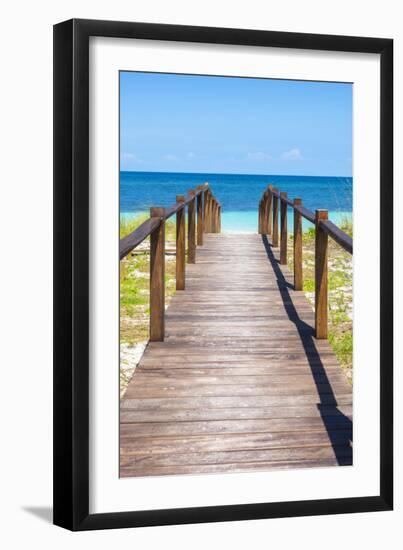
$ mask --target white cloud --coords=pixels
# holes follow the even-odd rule
[[[142,159],[141,159],[132,153],[131,153],[126,152],[121,154],[121,160],[128,160],[128,161],[140,163],[143,162]]]
[[[176,161],[180,159],[175,155],[171,154],[165,154],[164,156],[163,154],[163,159],[169,161]]]
[[[247,159],[249,160],[262,161],[271,160],[272,158],[272,156],[270,154],[259,151],[260,152],[251,152],[247,154]]]
[[[282,152],[281,158],[285,160],[300,160],[303,158],[301,153],[300,149],[296,148],[294,148],[290,150],[283,153]]]

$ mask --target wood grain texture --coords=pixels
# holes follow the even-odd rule
[[[200,192],[197,196],[197,245],[199,246],[203,245],[203,192]],[[199,185],[196,189],[201,191],[204,189],[204,185],[200,186]]]
[[[269,233],[268,224],[268,214],[269,200],[269,196],[271,196],[268,190],[266,190],[263,195],[262,213],[263,215],[262,221],[263,223],[262,228],[262,232],[263,234],[267,234]]]
[[[212,226],[211,230],[213,233],[217,233],[217,209],[218,207],[217,202],[213,197],[212,204]]]
[[[294,270],[294,290],[302,290],[303,288],[302,247],[302,216],[298,210],[294,208],[294,213],[293,211],[294,219],[293,218],[294,225],[293,244],[294,260],[293,264]],[[302,202],[300,198],[294,198],[294,206],[301,206]]]
[[[258,233],[261,234],[263,233],[263,199],[261,199],[260,203],[259,201],[258,212]]]
[[[328,220],[328,214],[327,210],[316,210],[315,243],[315,334],[317,339],[326,339],[328,332],[328,234],[323,228],[321,222]]]
[[[165,327],[165,222],[163,221],[156,230],[151,233],[150,244],[150,341],[161,341],[164,339]],[[165,208],[154,207],[150,209],[150,217],[164,216],[165,212]]]
[[[187,262],[190,264],[194,264],[196,261],[196,219],[195,190],[189,190],[188,193],[189,198],[194,198],[188,204],[188,247]]]
[[[157,229],[161,222],[162,222],[161,217],[148,218],[145,222],[144,222],[134,231],[125,237],[120,240],[119,251],[120,259],[122,259],[126,256],[135,248],[145,240],[153,231]]]
[[[205,194],[204,215],[205,220],[204,227],[204,232],[207,233],[211,233],[211,217],[212,199],[213,197],[209,188]]]
[[[286,203],[287,196],[287,192],[280,192],[281,200],[281,227],[280,250],[280,264],[285,265],[287,264],[287,247],[288,243],[287,220],[287,201]]]
[[[269,185],[267,189],[269,191],[267,205],[267,234],[270,235],[272,234],[272,219],[273,215],[272,210],[272,195],[271,191],[273,187],[272,185]]]
[[[320,225],[323,230],[345,250],[351,254],[353,254],[353,240],[350,236],[345,233],[338,227],[332,222],[329,220],[321,220]]]
[[[185,290],[185,272],[186,250],[186,242],[185,219],[185,211],[186,210],[182,209],[177,212],[176,217],[176,290]],[[177,202],[185,202],[185,196],[179,195],[175,197]]]
[[[166,312],[165,341],[149,343],[121,402],[120,425],[120,473],[121,477],[260,471],[275,469],[340,466],[352,464],[352,391],[327,340],[317,340],[314,335],[315,315],[303,292],[293,289],[293,276],[286,266],[279,266],[279,250],[274,250],[266,235],[249,234],[239,235],[212,233],[204,236],[204,246],[198,250],[198,262],[187,266],[186,290],[174,295]]]
[[[278,190],[273,188],[272,192],[273,214],[273,222],[272,243],[273,247],[277,248],[279,243],[278,222],[278,203],[279,201],[277,193],[278,193]]]
[[[221,233],[221,205],[219,205],[218,208],[218,231],[216,232]]]

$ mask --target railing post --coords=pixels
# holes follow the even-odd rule
[[[217,201],[215,199],[214,204],[214,233],[218,233],[218,208],[219,206]]]
[[[202,200],[203,196],[203,191],[201,190],[205,187],[202,185],[197,187],[197,189],[201,191],[200,192],[197,197],[197,245],[203,245],[203,204]]]
[[[208,224],[209,230],[208,228],[209,233],[212,233],[213,231],[213,212],[214,198],[211,192],[210,191],[209,198],[209,205],[208,209],[209,215],[208,220]]]
[[[203,193],[203,233],[207,233],[207,220],[208,214],[207,210],[208,206],[208,198],[209,192],[208,185]]]
[[[258,213],[258,233],[261,234],[262,234],[262,217],[263,219],[262,210],[262,198],[259,202]]]
[[[278,197],[275,195],[273,195],[273,227],[272,242],[272,246],[274,247],[278,247]],[[276,194],[278,191],[277,189],[273,189],[273,190]]]
[[[212,194],[210,194],[209,207],[209,232],[212,233],[214,232],[213,226],[214,206],[214,198]]]
[[[294,257],[294,290],[302,290],[303,286],[302,254],[302,216],[295,208],[295,206],[298,206],[302,204],[302,200],[299,198],[295,198],[293,202],[294,206],[294,231],[293,241]]]
[[[281,204],[281,226],[280,249],[280,264],[284,265],[287,264],[287,242],[288,238],[287,217],[287,203],[285,199],[287,199],[287,192],[281,192],[280,194],[281,200],[280,198]]]
[[[215,201],[213,196],[211,196],[210,199],[210,233],[214,233],[214,215],[215,205]]]
[[[268,191],[265,191],[263,195],[262,204],[262,233],[264,234],[268,234],[268,195],[269,195]]]
[[[184,207],[176,213],[176,290],[185,290],[185,261],[186,253],[185,249],[186,245],[185,216],[185,207]],[[185,202],[185,196],[181,195],[176,195],[176,202]]]
[[[165,295],[165,220],[162,220],[158,228],[151,233],[150,240],[150,341],[164,341]],[[163,217],[165,214],[165,208],[153,207],[150,210],[150,217]]]
[[[328,331],[328,234],[320,227],[320,221],[328,219],[328,210],[316,210],[315,215],[315,334],[317,339],[326,339]]]
[[[195,212],[195,190],[189,190],[187,195],[194,198],[188,204],[188,256],[187,261],[192,264],[196,263],[196,235]]]
[[[209,194],[208,214],[208,232],[211,233],[212,233],[213,229],[212,227],[213,219],[213,204],[214,198],[211,192],[211,190]]]
[[[219,203],[218,208],[218,233],[221,233],[221,206]]]
[[[209,228],[210,222],[210,198],[211,194],[209,189],[205,192],[204,211],[204,229],[205,233],[209,233],[210,231],[210,226]]]
[[[272,189],[272,185],[269,185],[267,189],[268,193],[267,206],[267,234],[270,235],[272,234],[272,195],[271,191]]]

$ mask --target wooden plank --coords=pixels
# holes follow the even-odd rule
[[[352,433],[348,430],[335,430],[331,442],[326,431],[319,432],[291,432],[232,434],[222,434],[218,438],[216,434],[208,435],[164,437],[137,437],[125,442],[121,449],[121,456],[129,456],[144,455],[145,453],[160,454],[185,453],[238,450],[242,450],[299,447],[327,446],[338,445],[343,446],[347,445]]]
[[[204,384],[197,385],[193,384],[184,387],[172,384],[168,385],[164,387],[140,385],[138,378],[135,384],[131,385],[127,390],[125,395],[129,398],[136,398],[176,397],[180,391],[181,396],[195,397],[212,396],[210,397],[233,396],[266,396],[283,395],[287,396],[304,395],[315,395],[318,402],[326,394],[333,396],[345,391],[345,384],[335,385],[331,388],[328,383],[324,384],[298,384],[288,388],[281,384],[257,385],[223,385],[220,387]]]
[[[120,441],[123,442],[134,437],[147,437],[195,435],[218,434],[257,433],[296,432],[300,433],[307,432],[323,432],[324,421],[322,418],[306,417],[301,418],[295,417],[293,418],[250,419],[197,421],[177,422],[122,422],[120,433]],[[333,430],[346,430],[351,421],[350,417],[341,415],[328,417],[325,422]]]
[[[160,476],[167,475],[202,474],[233,473],[243,473],[251,471],[285,470],[291,468],[295,469],[308,468],[328,468],[333,466],[348,465],[352,464],[351,458],[346,458],[341,460],[334,458],[329,459],[307,460],[294,461],[290,460],[274,462],[261,462],[226,464],[202,465],[192,465],[188,466],[182,465],[177,465],[170,467],[153,467],[151,472],[149,468],[142,469],[134,468],[122,468],[120,472],[121,478],[126,477],[154,475]]]
[[[260,463],[292,461],[318,460],[335,458],[335,452],[339,456],[343,456],[351,459],[352,449],[348,445],[338,447],[334,449],[330,446],[304,447],[278,448],[253,450],[210,452],[198,453],[174,454],[167,456],[156,455],[154,456],[146,454],[136,456],[134,464],[138,467],[154,467],[177,466],[183,465],[188,466],[194,464],[229,464]],[[129,468],[133,463],[133,459],[122,458],[122,467]]]
[[[133,422],[141,422],[145,423],[154,422],[175,422],[213,420],[233,420],[256,419],[297,418],[323,418],[338,416],[341,414],[352,417],[352,405],[339,405],[338,407],[327,405],[320,407],[313,405],[301,405],[299,406],[279,406],[255,408],[254,407],[232,408],[168,409],[161,410],[157,409],[153,410],[138,410],[127,407],[122,407],[120,414],[120,419],[122,423]]]
[[[120,477],[126,477],[154,475],[160,476],[167,475],[202,474],[231,473],[243,473],[251,471],[285,470],[291,468],[295,469],[308,468],[326,468],[343,465],[351,465],[352,461],[351,457],[341,459],[331,458],[327,459],[305,460],[297,460],[295,461],[288,459],[284,461],[241,463],[224,464],[192,465],[188,466],[184,465],[176,465],[169,467],[153,467],[150,471],[150,468],[121,468],[120,473]]]
[[[149,398],[133,398],[125,397],[121,404],[122,409],[147,410],[158,409],[163,410],[205,408],[237,408],[276,407],[285,407],[305,405],[312,405],[319,406],[317,395],[309,394],[311,395],[277,395],[255,396],[221,396],[217,397],[205,396],[201,397]],[[352,405],[352,400],[351,391],[336,396],[329,394],[322,395],[320,401],[320,406],[331,405],[329,406]]]
[[[145,355],[138,368],[138,372],[145,369],[150,365],[150,370],[154,368],[163,369],[196,369],[200,368],[205,369],[228,369],[226,368],[246,369],[250,367],[262,369],[272,373],[283,371],[286,375],[288,368],[294,369],[299,367],[299,371],[309,368],[309,372],[313,373],[321,369],[326,371],[330,368],[340,368],[331,351],[323,358],[323,354],[307,362],[306,354],[301,353],[297,361],[292,365],[284,357],[281,351],[277,355],[272,354],[269,360],[263,359],[259,357],[255,361],[247,355],[219,356],[209,357],[207,361],[203,362],[201,357],[190,354],[176,357],[174,353],[167,357],[154,357],[149,354]],[[297,354],[290,354],[289,357],[295,357]],[[290,371],[295,374],[295,369]],[[241,369],[238,374],[242,374]]]
[[[307,368],[305,364],[300,366],[278,366],[266,367],[246,366],[233,366],[235,363],[229,363],[230,366],[217,367],[214,365],[210,367],[203,365],[199,367],[192,364],[179,365],[175,368],[172,364],[161,366],[157,364],[153,366],[143,365],[136,367],[137,376],[140,373],[148,378],[159,376],[189,378],[210,376],[217,377],[217,380],[224,379],[231,375],[238,382],[239,377],[246,378],[254,376],[257,382],[262,377],[266,377],[281,376],[285,377],[290,376],[314,376],[323,374],[324,370],[322,365],[314,366]],[[326,373],[330,376],[334,374],[340,374],[340,366],[336,366],[326,368]]]
[[[343,372],[324,372],[326,371],[312,373],[307,370],[300,374],[281,374],[241,375],[235,376],[226,374],[216,375],[192,375],[191,379],[188,375],[181,376],[176,373],[167,375],[160,372],[152,374],[147,374],[143,370],[139,370],[136,374],[138,379],[136,383],[138,387],[173,387],[190,386],[195,387],[208,385],[219,386],[269,386],[273,387],[282,386],[286,386],[290,388],[308,386],[315,384],[330,384],[331,386],[339,384],[346,384]]]

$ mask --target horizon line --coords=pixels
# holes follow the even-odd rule
[[[289,174],[269,174],[249,173],[227,172],[195,172],[173,171],[151,170],[124,170],[120,169],[120,173],[149,173],[172,174],[185,174],[208,175],[235,175],[271,177],[306,177],[331,178],[329,177],[338,178],[348,178],[353,179],[352,175],[348,176],[344,175],[335,176],[325,175],[297,174],[299,175]]]

